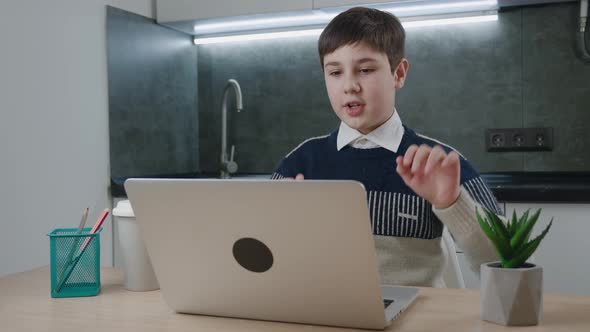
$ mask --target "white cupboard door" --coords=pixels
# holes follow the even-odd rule
[[[218,0],[214,1],[196,0],[157,0],[157,22],[171,22],[202,19],[217,18],[278,12],[305,10],[311,10],[313,5],[313,0]]]
[[[361,6],[371,4],[388,3],[395,2],[395,0],[372,0],[366,1],[368,0],[313,0],[313,8],[316,9],[329,7],[350,6]]]

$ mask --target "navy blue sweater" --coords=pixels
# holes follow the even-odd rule
[[[308,179],[340,179],[357,180],[365,185],[374,235],[378,235],[432,239],[442,236],[443,225],[432,211],[431,204],[413,192],[396,172],[396,157],[404,155],[409,146],[425,144],[431,146],[440,145],[448,154],[453,148],[423,136],[404,126],[404,133],[397,154],[384,148],[360,149],[347,146],[338,151],[337,146],[338,130],[326,136],[308,139],[296,148],[282,160],[272,177],[276,179],[287,177],[294,177],[300,172]],[[460,156],[461,170],[460,184],[467,190],[474,200],[489,210],[500,213],[496,200],[478,173],[468,161]]]

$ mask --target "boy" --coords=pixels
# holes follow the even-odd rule
[[[395,109],[395,91],[403,87],[408,69],[408,62],[404,57],[405,32],[398,19],[391,14],[368,8],[353,8],[336,16],[328,25],[319,38],[318,48],[330,103],[341,122],[339,129],[326,136],[311,138],[300,144],[282,160],[272,178],[321,179],[350,179],[362,182],[366,189],[382,284],[444,287],[442,272],[447,260],[441,242],[443,225],[447,227],[465,254],[473,270],[479,273],[480,263],[498,260],[495,251],[475,220],[475,209],[483,207],[498,213],[496,200],[476,171],[466,160],[450,147],[419,134],[403,125]],[[334,240],[339,238],[336,230]]]

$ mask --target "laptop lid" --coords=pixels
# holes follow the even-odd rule
[[[354,181],[307,181],[176,179],[128,179],[125,186],[165,300],[176,312],[313,324],[380,329],[386,326],[373,237],[370,226],[365,190],[361,183]]]

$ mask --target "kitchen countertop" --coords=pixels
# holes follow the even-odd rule
[[[577,203],[590,202],[590,172],[498,172],[496,173],[482,173],[482,176],[499,201],[508,202],[558,202]]]
[[[590,202],[590,172],[493,172],[489,173],[482,173],[482,177],[486,182],[498,200],[505,202],[534,202],[575,203]],[[145,178],[149,177],[162,178],[212,178],[217,177],[219,173],[185,173],[177,174],[138,176]],[[115,197],[127,197],[123,185],[125,180],[130,177],[112,177],[111,182],[111,194]],[[255,178],[270,179],[270,173],[245,173],[236,175],[235,178]]]
[[[124,187],[124,182],[129,178],[169,178],[184,179],[182,178],[194,179],[219,178],[219,172],[196,172],[194,173],[184,173],[168,174],[146,175],[135,176],[119,177],[112,177],[110,190],[113,197],[127,197]],[[270,173],[240,173],[236,175],[235,174],[234,178],[251,178],[270,179],[271,175]]]

